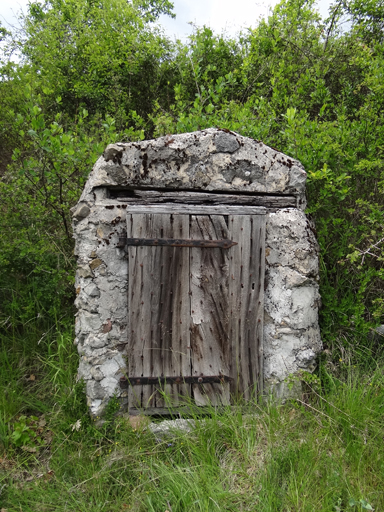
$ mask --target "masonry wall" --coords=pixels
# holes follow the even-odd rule
[[[77,305],[78,311],[76,319],[76,343],[80,354],[79,377],[86,381],[88,401],[92,414],[99,415],[108,399],[116,393],[124,401],[125,392],[120,390],[119,379],[124,375],[127,340],[127,293],[128,263],[125,249],[116,248],[119,237],[124,235],[126,214],[130,207],[115,200],[102,198],[105,193],[99,189],[96,193],[99,198],[92,207],[87,206],[80,214],[88,213],[84,218],[75,213],[75,227],[76,249],[79,265],[76,276]],[[284,381],[287,376],[301,370],[314,371],[316,354],[322,349],[317,319],[317,312],[320,299],[317,280],[318,272],[317,244],[309,223],[302,211],[294,207],[267,213],[266,240],[266,270],[264,336],[264,367],[265,389],[285,397],[289,391]]]
[[[290,394],[284,379],[302,370],[314,371],[316,354],[322,349],[317,317],[320,300],[318,288],[318,251],[316,239],[303,210],[305,206],[305,173],[300,164],[258,142],[230,133],[211,129],[195,134],[184,134],[142,143],[110,146],[105,155],[99,159],[86,185],[79,203],[73,210],[73,221],[78,267],[76,274],[77,309],[76,326],[76,343],[80,354],[79,377],[85,380],[89,407],[94,416],[100,415],[109,398],[116,394],[126,406],[126,392],[120,389],[119,380],[125,374],[127,341],[127,295],[128,263],[126,250],[116,247],[120,236],[124,236],[128,204],[108,197],[108,187],[156,186],[173,190],[186,185],[192,190],[251,192],[291,193],[297,195],[297,208],[289,208],[269,210],[266,217],[266,265],[264,335],[264,375],[266,391],[282,397]],[[185,153],[183,167],[178,169],[172,158],[181,151]],[[156,162],[149,168],[150,161]],[[170,163],[167,171],[167,158]]]
[[[318,309],[320,302],[318,283],[318,245],[310,224],[303,211],[296,209],[285,209],[267,214],[266,239],[266,269],[264,329],[264,369],[265,389],[280,397],[288,397],[291,391],[285,381],[290,374],[295,374],[301,370],[312,372],[316,366],[316,357],[322,347],[318,322]]]

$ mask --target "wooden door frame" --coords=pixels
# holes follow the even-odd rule
[[[238,305],[232,303],[229,312],[231,318],[229,319],[231,333],[235,332],[236,339],[240,340],[237,347],[230,346],[230,364],[236,367],[236,378],[241,380],[245,376],[252,380],[252,374],[256,371],[258,378],[254,385],[257,389],[258,394],[262,394],[263,382],[263,303],[265,260],[265,218],[266,208],[255,206],[215,206],[168,204],[152,205],[130,205],[127,214],[127,222],[131,215],[162,214],[179,216],[188,215],[203,216],[223,216],[230,217],[242,242],[234,248],[232,259],[241,261],[242,252],[247,251],[258,259],[258,270],[253,263],[253,272],[249,273],[249,262],[244,262],[240,265],[232,264],[232,271],[230,277],[228,295],[233,294],[234,286],[238,288],[241,281],[241,291],[245,289],[244,293],[238,294],[240,298]],[[251,219],[256,217],[260,220],[253,232],[241,237],[243,229],[237,222],[242,219],[246,215],[252,226]],[[240,394],[247,400],[254,398],[254,390],[244,387],[244,383],[236,382],[231,385],[231,393],[239,395],[237,391],[240,386]],[[252,308],[248,312],[252,299],[250,298],[255,287],[258,294],[255,317],[250,320],[247,315],[251,312]],[[252,341],[243,341],[247,336],[255,339],[257,346],[257,353],[249,348]],[[230,374],[234,374],[233,367]],[[252,277],[252,273],[258,274]],[[241,327],[241,320],[244,325]]]

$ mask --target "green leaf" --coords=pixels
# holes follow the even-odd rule
[[[364,499],[360,499],[360,503],[363,509],[368,510],[374,511],[372,510],[374,510],[372,506],[365,500]]]

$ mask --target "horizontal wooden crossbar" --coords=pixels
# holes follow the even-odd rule
[[[231,381],[233,379],[231,377],[223,375],[213,376],[177,376],[163,377],[165,376],[157,377],[128,377],[130,378],[122,377],[120,380],[120,388],[128,388],[129,386],[142,385],[171,384],[194,384],[217,383],[222,383]]]
[[[159,246],[182,247],[216,248],[228,249],[238,244],[231,240],[226,239],[216,240],[209,240],[175,239],[168,239],[156,238],[152,239],[146,238],[121,238],[119,240],[118,247],[133,246]]]
[[[148,190],[136,189],[134,190],[109,188],[109,198],[116,199],[120,202],[128,203],[130,208],[134,205],[149,205],[167,203],[173,203],[185,205],[190,205],[209,206],[215,205],[225,209],[228,205],[239,206],[258,206],[270,208],[276,208],[297,207],[297,197],[290,195],[260,195],[232,193],[232,194],[189,191],[161,190]]]

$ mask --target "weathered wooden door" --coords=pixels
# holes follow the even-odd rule
[[[192,398],[198,405],[230,403],[233,396],[241,396],[249,400],[262,390],[262,344],[264,269],[265,209],[256,207],[237,207],[152,205],[131,207],[127,219],[128,265],[128,329],[129,333],[127,370],[129,407],[158,408],[182,403],[185,398]]]

